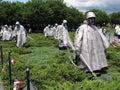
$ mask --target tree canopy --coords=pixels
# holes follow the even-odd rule
[[[110,19],[111,22],[109,23],[114,24],[120,24],[120,12],[114,12],[109,15]]]
[[[65,19],[69,22],[68,23],[69,30],[74,29],[75,29],[82,23],[85,18],[85,15],[81,12],[75,8],[71,6],[72,7],[67,7],[63,0],[29,0],[29,1],[25,3],[19,2],[8,2],[4,1],[0,2],[0,24],[15,24],[16,21],[20,21],[25,27],[28,23],[29,24],[36,30],[38,30],[42,31],[45,26],[49,24],[54,25],[56,23],[61,24],[64,19]],[[120,23],[120,17],[119,19],[120,13],[120,12],[116,13],[111,13],[113,14],[107,15],[107,13],[105,11],[93,9],[92,11],[94,11],[96,15],[96,24],[99,25],[105,25],[111,21],[112,24]],[[34,28],[35,27],[37,28]]]
[[[68,22],[68,26],[69,24],[70,28],[74,28],[78,26],[83,20],[83,16],[82,12],[80,12],[76,9],[72,7],[67,7],[65,3],[63,3],[63,0],[45,0],[47,1],[43,0],[29,0],[29,1],[25,3],[17,2],[1,2],[0,5],[0,23],[3,24],[13,24],[17,21],[21,21],[20,22],[25,25],[27,24],[30,24],[31,26],[35,25],[33,26],[37,27],[35,26],[40,27],[35,29],[44,29],[42,28],[49,24],[54,25],[56,23],[61,24],[64,19],[66,19]]]

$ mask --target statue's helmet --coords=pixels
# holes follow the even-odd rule
[[[16,24],[17,25],[21,24],[17,21]]]
[[[91,12],[88,12],[87,15],[86,19],[87,17],[87,19],[90,18],[95,18],[96,17],[95,13]]]
[[[63,20],[63,23],[67,23],[67,20]]]

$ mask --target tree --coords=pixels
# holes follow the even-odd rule
[[[51,9],[45,4],[46,3],[38,0],[34,1],[27,2],[24,6],[23,14],[24,20],[27,22],[25,23],[31,24],[31,26],[35,29],[39,30],[43,30],[43,27],[47,25],[48,25],[48,22],[49,24],[52,17],[53,17],[53,13]]]
[[[114,24],[120,24],[120,12],[114,12],[109,15],[110,19],[111,22],[109,23]]]
[[[14,24],[18,19],[18,21],[22,21],[22,7],[23,3],[17,2],[13,3],[7,2],[3,2],[1,3],[0,4],[0,23],[3,24]]]
[[[2,3],[0,3],[0,24],[6,24],[7,20],[6,22],[6,11],[5,13],[6,9],[4,8],[4,4]]]
[[[63,0],[47,0],[46,3],[46,4],[50,9],[51,7],[51,9],[53,12],[53,18],[51,18],[50,23],[51,24],[56,24],[54,23],[62,24],[60,23],[64,20],[62,19],[65,19],[66,14],[64,12],[64,8],[66,8],[66,6],[63,2]]]
[[[68,21],[68,25],[70,29],[75,29],[79,27],[77,26],[81,26],[80,25],[84,20],[85,18],[82,12],[80,12],[75,8],[72,7],[68,8],[69,7],[65,8],[64,14],[65,13],[66,14],[66,18]]]
[[[47,0],[46,2],[51,9],[53,10],[54,14],[53,19],[51,21],[52,24],[56,23],[61,24],[64,19],[66,19],[68,22],[68,27],[71,31],[71,29],[76,29],[80,24],[81,23],[83,22],[84,18],[83,14],[80,12],[75,8],[71,7],[67,7],[65,3],[63,3],[63,0]]]
[[[15,24],[16,21],[20,21],[24,26],[27,26],[27,24],[30,24],[34,30],[38,30],[42,31],[45,26],[49,24],[54,25],[56,23],[61,24],[64,19],[66,19],[68,22],[68,26],[70,30],[74,28],[75,29],[79,26],[82,21],[83,23],[84,18],[83,14],[76,9],[72,7],[67,7],[63,0],[30,0],[26,3],[16,2],[10,3],[12,2],[1,2],[0,5],[0,23],[3,24]]]

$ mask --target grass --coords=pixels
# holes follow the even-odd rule
[[[107,33],[112,34],[114,34],[115,30],[114,28],[109,28],[108,26],[107,31]]]
[[[57,49],[59,48],[51,46],[47,47],[43,47],[45,46],[41,47],[34,47],[28,48],[33,52],[29,54],[25,54],[21,56],[26,58],[24,59],[28,62],[26,63],[40,63],[38,64],[42,63],[45,63],[46,62],[55,60],[55,54],[60,51]]]

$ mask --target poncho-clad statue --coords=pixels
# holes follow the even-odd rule
[[[67,47],[67,46],[72,48],[74,51],[74,48],[70,38],[69,35],[67,28],[67,20],[63,20],[63,22],[61,26],[60,24],[57,28],[57,36],[58,44],[59,48],[66,47]]]
[[[44,28],[44,33],[45,37],[50,36],[49,34],[50,30],[50,24]]]
[[[1,31],[0,29],[0,37],[2,37],[4,26],[2,24],[0,27]]]
[[[57,40],[57,28],[58,24],[56,22],[54,28],[53,26],[53,31],[54,39]]]
[[[8,40],[10,40],[11,36],[11,32],[7,25],[6,24],[2,31],[2,39],[3,41]]]
[[[80,61],[76,63],[79,65],[82,65],[85,70],[92,71],[97,71],[102,69],[103,68],[108,67],[107,61],[106,59],[105,50],[109,47],[109,43],[107,39],[103,34],[104,33],[99,32],[98,28],[94,25],[94,22],[96,17],[94,13],[92,12],[88,12],[87,15],[87,20],[88,24],[84,24],[79,27],[76,32],[75,41],[74,43],[75,47],[76,56],[79,56],[81,60],[78,60]],[[85,61],[87,63],[84,63],[84,59]],[[87,67],[89,66],[90,68]]]
[[[18,22],[16,22],[16,27],[15,25],[14,33],[16,36],[16,45],[17,47],[22,46],[26,43],[27,37],[27,33],[24,27]]]

